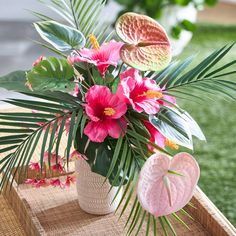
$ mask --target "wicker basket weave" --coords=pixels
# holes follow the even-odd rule
[[[81,159],[81,160],[76,161],[75,167],[76,175],[76,181],[79,203],[80,207],[86,212],[91,214],[100,215],[104,215],[115,211],[122,197],[122,188],[119,192],[117,196],[113,202],[113,200],[119,187],[114,187],[110,190],[111,186],[107,180],[104,184],[105,177],[92,172],[90,167],[87,162]]]

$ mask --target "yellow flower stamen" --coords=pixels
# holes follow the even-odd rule
[[[112,108],[108,107],[104,109],[104,114],[107,116],[111,116],[115,114],[115,110]]]
[[[163,94],[160,92],[152,90],[149,90],[143,94],[146,96],[146,97],[152,99],[150,98],[155,98],[159,99],[163,97]]]
[[[100,48],[99,44],[95,36],[96,35],[91,34],[90,36],[89,34],[89,39],[92,45],[92,46],[95,50],[99,50]]]
[[[170,147],[172,149],[178,150],[179,148],[179,146],[175,143],[172,141],[168,139],[165,140],[165,145]]]

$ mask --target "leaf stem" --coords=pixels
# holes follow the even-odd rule
[[[75,15],[74,9],[72,4],[72,0],[70,0],[70,5],[73,17],[75,24],[77,29],[79,29],[79,26],[77,21]]]

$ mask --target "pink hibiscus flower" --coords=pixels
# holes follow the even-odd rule
[[[156,144],[157,145],[162,148],[166,148],[164,147],[167,146],[173,149],[177,150],[179,147],[177,144],[168,139],[163,135],[148,121],[144,121],[144,124],[147,129],[149,132],[151,137],[150,140],[151,142]],[[150,150],[154,150],[154,147],[150,145],[148,145],[148,147]]]
[[[86,62],[96,65],[101,75],[104,76],[108,67],[112,65],[116,67],[118,62],[120,59],[120,49],[123,45],[123,43],[121,42],[117,42],[113,40],[107,43],[105,43],[100,46],[99,45],[95,37],[96,36],[91,35],[90,38],[91,43],[93,47],[93,49],[89,49],[85,48],[78,51],[77,50],[78,55],[76,55],[72,56],[67,59],[71,64],[74,64],[74,62]]]
[[[159,111],[160,107],[159,106],[158,99],[162,98],[163,95],[161,90],[159,86],[157,85],[155,81],[149,78],[142,78],[141,73],[137,70],[133,68],[127,70],[120,75],[121,81],[118,87],[117,91],[117,95],[122,98],[123,97],[127,103],[131,105],[133,109],[140,113],[144,111],[148,114],[155,114]]]
[[[163,148],[165,147],[165,142],[166,138],[149,122],[148,121],[144,121],[144,124],[147,129],[149,132],[151,137],[150,140],[153,144],[154,143],[160,147]],[[154,148],[153,146],[149,145],[148,144],[148,148],[151,150],[155,149]]]
[[[158,99],[158,103],[164,106],[171,107],[172,107],[172,105],[164,101],[162,101],[165,100],[173,104],[176,104],[176,98],[172,96],[168,95],[167,95],[163,93],[163,97],[162,98],[164,100],[159,100]],[[166,86],[162,87],[162,90],[166,89],[165,88],[165,87]]]
[[[85,106],[86,113],[90,119],[89,123],[85,126],[84,132],[89,138],[92,142],[103,142],[105,138],[109,135],[114,138],[119,138],[125,131],[127,127],[126,121],[122,117],[127,111],[127,104],[116,95],[111,93],[110,89],[104,86],[94,85],[88,91],[85,96],[87,104]]]

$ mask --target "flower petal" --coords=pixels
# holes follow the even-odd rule
[[[103,142],[106,137],[108,134],[108,132],[106,124],[104,122],[98,121],[99,122],[90,121],[86,126],[84,130],[84,134],[86,134],[89,138],[91,141],[96,142]]]
[[[116,138],[116,139],[120,137],[121,133],[123,135],[126,131],[127,127],[127,123],[126,123],[125,119],[121,118],[122,119],[115,120],[111,120],[107,121],[106,125],[107,125],[108,132],[111,137]]]

